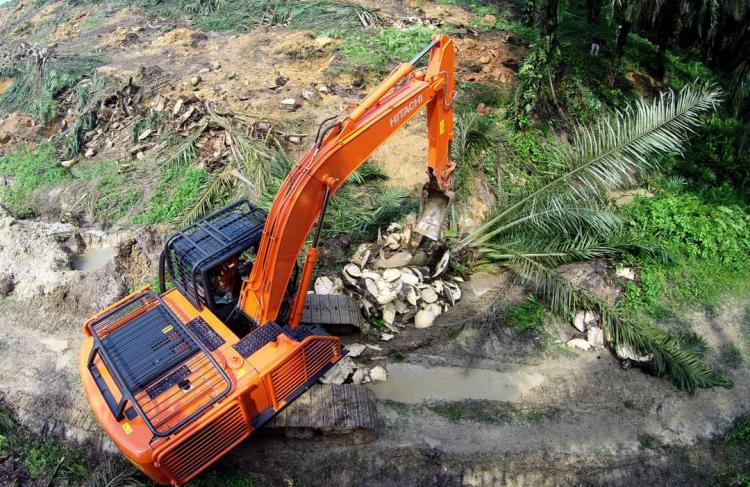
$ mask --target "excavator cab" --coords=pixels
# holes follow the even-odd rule
[[[241,285],[251,272],[266,219],[266,212],[244,199],[217,211],[170,235],[160,256],[159,275],[160,288],[164,291],[167,278],[194,307],[206,307],[235,331],[248,325],[246,316],[236,311]],[[289,286],[296,285],[293,279]]]

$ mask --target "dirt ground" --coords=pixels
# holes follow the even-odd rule
[[[672,453],[723,431],[750,406],[750,375],[745,368],[732,372],[735,388],[706,390],[690,396],[677,390],[667,381],[644,374],[636,369],[624,370],[609,351],[572,352],[552,345],[543,353],[533,339],[505,329],[486,343],[473,369],[466,371],[466,382],[475,374],[491,373],[504,380],[507,389],[491,402],[492,407],[546,412],[533,419],[491,422],[450,418],[417,404],[381,399],[377,407],[384,424],[376,439],[359,445],[346,435],[302,440],[260,436],[247,442],[223,462],[224,468],[240,468],[280,482],[289,477],[301,486],[312,472],[329,485],[367,485],[377,481],[382,485],[483,485],[632,484],[634,477],[657,483],[683,478],[681,484],[701,484],[705,477],[694,477],[692,469]],[[0,220],[2,231],[0,266],[12,275],[13,289],[0,303],[0,342],[3,352],[0,362],[0,398],[14,407],[21,421],[38,432],[58,434],[72,440],[93,442],[106,451],[112,449],[88,411],[77,373],[77,355],[83,319],[124,293],[135,269],[155,259],[160,243],[155,235],[122,234],[110,237],[68,225],[17,221],[5,215]],[[435,370],[464,369],[467,355],[474,352],[475,329],[467,321],[485,307],[502,283],[502,277],[478,273],[464,284],[464,300],[428,329],[407,329],[395,339],[380,344],[382,351],[369,350],[357,360],[370,365],[382,364],[388,369],[409,364]],[[750,311],[750,299],[730,299],[716,313],[692,312],[685,315],[716,349],[736,339],[743,316]],[[99,269],[87,272],[74,270],[75,254],[104,245],[114,245],[116,259]],[[571,277],[584,275],[592,288],[600,272],[578,268],[568,271]],[[578,333],[570,324],[553,325],[562,342]],[[654,438],[655,445],[644,449],[643,437]],[[427,405],[433,398],[425,390]]]
[[[730,372],[735,388],[703,390],[690,397],[667,382],[634,369],[624,370],[608,350],[573,352],[561,345],[578,333],[570,324],[555,324],[552,340],[543,352],[537,340],[503,329],[480,349],[474,369],[502,378],[508,389],[507,398],[493,399],[491,407],[545,412],[531,419],[492,422],[445,417],[426,406],[434,398],[415,404],[380,399],[377,407],[384,426],[375,440],[359,444],[349,437],[319,437],[303,440],[262,436],[248,440],[219,464],[220,468],[259,473],[278,485],[291,480],[294,485],[619,485],[648,484],[700,485],[712,481],[709,466],[686,464],[680,453],[698,441],[719,434],[750,407],[750,374],[745,367]],[[93,419],[82,393],[77,364],[83,321],[153,275],[162,233],[134,227],[109,236],[88,224],[16,220],[0,209],[0,400],[11,405],[23,423],[39,433],[59,435],[74,441],[91,441],[104,452],[114,450]],[[108,61],[98,70],[125,79],[151,71],[151,101],[162,100],[168,107],[180,98],[195,96],[241,118],[278,120],[300,137],[302,143],[288,147],[294,157],[307,147],[321,121],[346,109],[364,95],[367,87],[353,86],[347,77],[331,73],[335,44],[310,33],[261,28],[242,35],[196,32],[183,25],[167,31],[166,21],[147,21],[126,7],[107,12],[94,29],[84,28],[87,19],[99,13],[80,8],[66,24],[45,24],[61,5],[56,2],[30,14],[20,2],[17,7],[0,7],[0,17],[15,16],[10,31],[33,42],[48,34],[58,43],[59,52],[74,53],[95,44]],[[465,298],[428,329],[408,329],[382,346],[382,352],[368,351],[359,360],[372,365],[409,364],[426,368],[464,369],[478,332],[469,321],[484,309],[502,284],[502,277],[477,273],[463,285]],[[471,82],[494,79],[511,85],[526,47],[507,32],[458,39],[459,80]],[[423,182],[426,146],[424,117],[417,117],[372,157],[392,177],[388,183],[417,191]],[[750,310],[750,296],[730,298],[716,312],[688,311],[683,317],[717,349],[736,340]],[[37,128],[17,113],[0,120],[0,154],[35,136]],[[466,23],[460,12],[422,2],[393,3],[393,12]],[[601,295],[613,300],[618,290],[608,284],[607,271],[595,265],[569,268],[570,278],[586,280]],[[76,270],[76,256],[96,247],[114,247],[115,258],[97,270]],[[280,109],[280,101],[293,96],[302,105],[292,112]],[[273,91],[280,76],[289,80]],[[482,207],[469,216],[479,221]],[[202,72],[200,82],[194,85],[190,79]],[[5,78],[0,78],[0,93],[6,88]],[[460,409],[470,404],[451,400]],[[646,448],[643,438],[656,439]],[[517,378],[534,377],[530,384]],[[119,138],[127,140],[127,126]],[[124,149],[115,145],[108,154]]]

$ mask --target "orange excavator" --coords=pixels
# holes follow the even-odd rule
[[[312,148],[300,159],[282,184],[268,214],[244,200],[228,206],[169,236],[159,261],[161,292],[168,277],[174,287],[159,295],[146,286],[85,321],[80,358],[80,373],[85,393],[96,418],[123,454],[155,482],[180,486],[199,474],[293,401],[347,353],[338,337],[329,335],[319,324],[354,322],[361,319],[356,304],[341,302],[342,296],[330,296],[331,302],[317,300],[315,310],[309,305],[314,295],[308,293],[318,252],[321,227],[330,199],[344,182],[383,142],[426,106],[428,125],[428,177],[416,230],[427,238],[437,239],[451,198],[451,174],[455,165],[449,159],[449,145],[453,135],[454,49],[451,38],[437,35],[411,62],[401,64],[348,115],[322,122]],[[317,220],[317,226],[298,280],[297,258]],[[418,62],[429,53],[429,60],[425,69],[417,69]]]

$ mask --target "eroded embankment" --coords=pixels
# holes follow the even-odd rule
[[[88,409],[77,373],[78,350],[82,337],[82,325],[85,319],[122,297],[141,275],[133,271],[134,263],[147,275],[148,266],[141,269],[140,262],[151,263],[157,238],[145,231],[130,232],[109,236],[97,231],[81,229],[71,224],[16,220],[0,208],[0,325],[0,397],[15,409],[20,421],[37,431],[58,433],[70,439],[81,440],[99,437],[99,430]]]

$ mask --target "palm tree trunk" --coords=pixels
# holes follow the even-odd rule
[[[610,87],[614,86],[614,82],[619,71],[624,50],[626,46],[628,36],[632,28],[632,23],[627,20],[623,20],[619,28],[618,35],[616,41],[613,63],[608,77],[605,83]]]
[[[602,6],[602,0],[587,0],[586,4],[587,12],[587,19],[589,23],[599,23],[600,19],[601,12]]]

